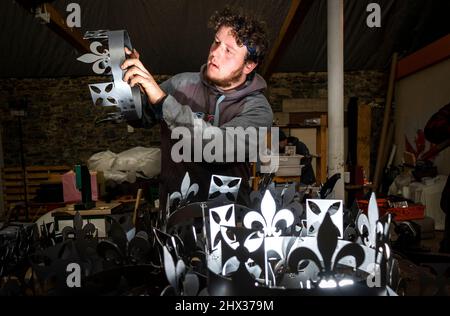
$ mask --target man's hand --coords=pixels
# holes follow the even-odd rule
[[[126,83],[127,81],[131,87],[138,85],[144,90],[148,97],[150,103],[155,104],[163,98],[166,94],[159,86],[154,79],[148,70],[147,70],[139,59],[139,54],[134,48],[132,52],[127,48],[125,48],[125,52],[130,58],[125,60],[121,67],[123,69],[127,69],[123,79]]]

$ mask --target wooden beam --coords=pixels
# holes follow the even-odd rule
[[[325,114],[321,116],[320,127],[318,127],[316,137],[316,152],[318,157],[316,157],[316,181],[322,184],[326,182],[327,176],[327,163],[328,155],[327,151],[328,147],[328,138],[327,134],[328,130],[328,116]]]
[[[67,41],[75,48],[81,53],[86,53],[90,52],[90,44],[87,40],[83,39],[82,35],[77,29],[68,27],[65,19],[51,4],[45,3],[44,6],[46,10],[50,15],[50,22],[47,26]]]
[[[268,80],[272,74],[274,69],[283,53],[286,48],[293,38],[296,32],[300,27],[306,15],[312,4],[313,0],[292,0],[291,5],[281,28],[277,38],[274,43],[270,52],[263,66],[261,73],[266,80]]]
[[[444,37],[438,40],[414,53],[406,57],[401,59],[398,63],[396,81],[401,79],[449,58],[450,58],[450,33]]]
[[[50,19],[49,23],[44,24],[65,40],[81,53],[86,53],[90,52],[90,45],[89,41],[85,40],[80,32],[75,28],[71,28],[66,25],[66,20],[56,8],[49,3],[44,3],[39,6],[42,12],[46,12],[50,15]],[[27,0],[15,0],[20,4],[28,11],[34,13],[35,9],[31,1]]]
[[[374,176],[373,187],[374,192],[378,192],[381,181],[382,174],[385,166],[385,161],[382,160],[386,157],[383,152],[391,150],[385,146],[387,141],[389,127],[391,124],[391,108],[394,94],[396,73],[397,67],[397,62],[398,54],[394,53],[392,58],[391,65],[387,96],[386,103],[384,111],[384,115],[382,129],[380,139],[379,148],[378,146],[376,165]]]
[[[371,178],[370,177],[370,164],[371,142],[371,117],[372,109],[370,105],[366,104],[359,104],[357,112],[357,141],[356,164],[364,169],[367,179]]]

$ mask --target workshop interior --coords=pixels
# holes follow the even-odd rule
[[[0,12],[0,124],[0,296],[272,296],[448,296],[450,292],[450,42],[450,2],[437,0],[175,0],[4,0]],[[192,155],[214,146],[213,156],[218,157],[220,135],[208,144],[187,121],[176,123],[188,112],[194,121],[221,133],[247,115],[270,122],[257,142],[267,155],[253,159],[243,150],[244,162],[198,160],[178,161],[191,155],[191,148],[179,139],[193,140]],[[251,58],[259,54],[252,41],[237,41],[242,32],[220,33],[232,23],[214,30],[208,23],[211,16],[225,8],[262,20],[268,44],[263,61]],[[239,74],[245,81],[232,90],[221,89],[231,82],[213,81],[210,68],[225,71],[225,63],[239,55],[242,48],[246,56],[242,65],[257,65],[248,75],[241,67]],[[204,90],[223,94],[209,98],[214,104],[190,101]],[[149,86],[160,88],[164,96],[153,102]],[[242,95],[258,81],[262,84],[238,100],[227,96]],[[247,110],[234,114],[235,101]],[[138,68],[128,82],[123,75]],[[255,103],[264,98],[268,108]],[[195,85],[189,78],[203,78]],[[197,107],[213,108],[199,113]],[[126,61],[135,65],[124,70]],[[243,127],[253,126],[252,118]],[[230,38],[236,49],[227,45]],[[238,26],[248,21],[242,17]]]

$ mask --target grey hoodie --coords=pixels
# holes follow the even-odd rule
[[[245,129],[249,127],[271,127],[273,116],[271,107],[263,94],[267,86],[263,78],[257,74],[248,79],[245,83],[236,89],[224,92],[209,83],[203,76],[205,64],[198,73],[186,73],[178,74],[161,84],[161,88],[166,92],[167,96],[160,104],[156,106],[156,110],[163,119],[161,123],[161,155],[162,163],[161,170],[160,203],[161,207],[165,206],[167,195],[180,190],[181,184],[186,172],[189,172],[190,182],[199,184],[199,193],[189,201],[206,201],[212,174],[241,177],[240,203],[247,204],[249,191],[248,181],[250,175],[249,164],[244,162],[223,163],[191,162],[182,162],[176,163],[172,160],[171,153],[172,146],[180,140],[171,138],[171,132],[174,128],[182,126],[193,132],[194,126],[212,130],[215,134],[220,133],[224,138],[224,146],[227,138],[232,137],[226,131],[226,127],[241,127]],[[147,107],[143,117],[144,125],[149,116]],[[225,145],[224,152],[237,150],[235,148]],[[204,145],[209,141],[203,141]]]

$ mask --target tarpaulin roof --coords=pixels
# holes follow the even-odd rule
[[[87,31],[104,29],[113,30],[126,29],[134,46],[140,52],[144,63],[154,74],[172,74],[188,71],[197,71],[205,61],[213,36],[213,31],[207,28],[207,21],[211,14],[227,5],[240,7],[250,14],[259,16],[266,21],[270,44],[275,42],[292,3],[285,0],[213,0],[55,0],[50,2],[64,17],[70,13],[66,11],[68,3],[79,3],[81,10],[81,27],[77,29],[83,34]],[[346,0],[344,17],[345,33],[345,70],[387,69],[393,51],[406,55],[449,33],[450,27],[447,16],[450,12],[450,1],[436,0]],[[2,45],[0,52],[0,77],[50,77],[92,75],[90,66],[77,61],[81,53],[15,1],[3,0],[0,12],[0,38]],[[304,14],[304,21],[293,33],[293,37],[274,63],[274,72],[326,71],[327,57],[326,41],[327,19],[327,0],[315,0]],[[381,5],[381,28],[369,28],[365,22],[369,13],[366,9],[369,2]],[[44,2],[36,0],[27,0],[31,2]]]

